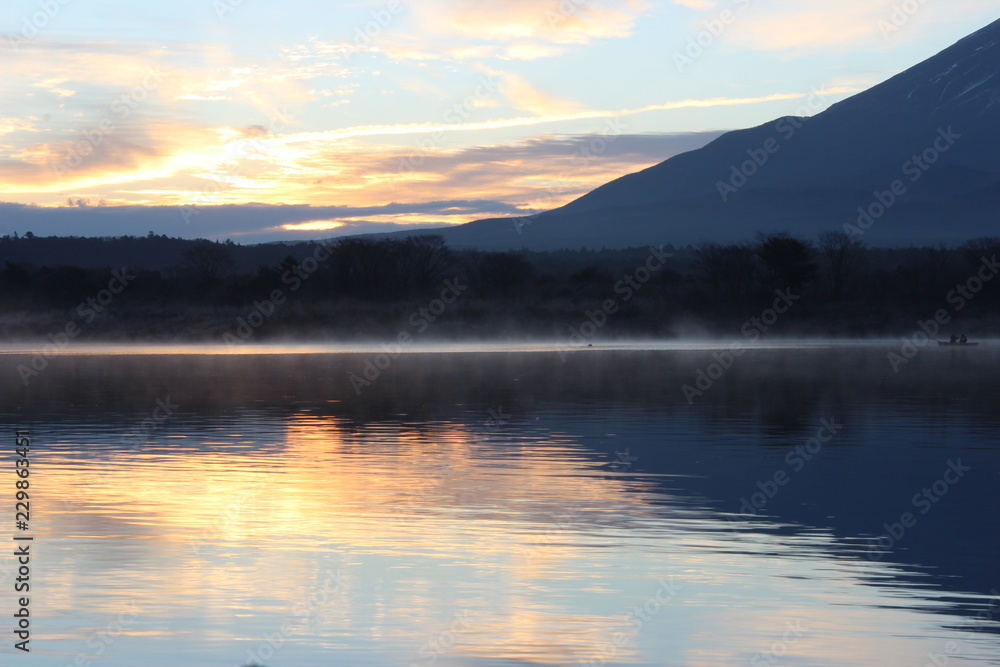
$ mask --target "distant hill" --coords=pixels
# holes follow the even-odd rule
[[[166,271],[177,268],[183,263],[185,250],[210,241],[172,238],[162,235],[111,237],[21,237],[17,239],[7,236],[0,238],[0,268],[7,262],[23,266],[44,267],[73,266],[83,268],[127,267],[149,270]],[[233,263],[233,269],[237,271],[251,271],[262,265],[275,266],[288,256],[300,260],[313,252],[311,243],[242,245],[231,243],[222,243]]]
[[[996,233],[1000,210],[1000,24],[999,20],[914,67],[811,118],[782,118],[758,127],[727,133],[699,150],[681,154],[645,170],[619,178],[558,209],[525,219],[489,219],[437,231],[454,247],[554,249],[565,247],[623,247],[666,242],[685,244],[704,240],[735,241],[748,239],[756,233],[786,230],[803,237],[861,222],[864,241],[884,245],[949,242]],[[870,211],[871,219],[862,217],[858,209]]]

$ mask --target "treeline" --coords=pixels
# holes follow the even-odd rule
[[[114,308],[99,309],[95,334],[214,337],[228,326],[234,315],[279,291],[285,305],[257,332],[261,337],[322,334],[380,335],[398,327],[412,308],[433,298],[445,280],[457,280],[468,289],[443,318],[439,332],[452,336],[532,335],[560,336],[589,310],[615,300],[615,314],[600,337],[683,334],[692,327],[719,333],[729,331],[773,301],[775,290],[788,290],[798,298],[782,325],[786,334],[886,335],[905,330],[943,308],[969,324],[962,327],[982,335],[999,333],[1000,280],[994,282],[1000,237],[979,238],[955,247],[870,248],[842,233],[826,232],[813,242],[784,234],[761,235],[747,243],[596,251],[490,252],[450,249],[440,236],[346,238],[324,244],[241,246],[231,242],[187,241],[154,235],[113,239],[44,239],[27,235],[0,239],[0,326],[0,334],[10,337],[40,334],[60,318],[94,310],[80,307],[103,293],[111,300],[112,271],[124,272],[125,288],[113,292]],[[115,243],[138,247],[131,263],[93,268],[67,259]],[[32,245],[56,244],[55,262]],[[248,268],[248,258],[270,258]],[[163,260],[173,251],[174,262]]]
[[[92,237],[62,236],[40,237],[29,231],[21,234],[15,231],[0,237],[0,265],[9,262],[30,266],[75,266],[83,268],[98,268],[127,265],[140,269],[165,270],[181,265],[186,248],[197,241],[158,235],[151,231],[144,236]],[[228,240],[221,243],[227,247],[235,270],[241,272],[254,269],[260,265],[273,264],[287,255],[295,257],[305,256],[310,250],[311,243],[241,245]]]

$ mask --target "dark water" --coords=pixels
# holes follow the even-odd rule
[[[586,350],[564,356],[543,348],[415,353],[379,359],[375,353],[200,354],[96,351],[56,357],[25,386],[17,370],[31,355],[0,354],[5,466],[0,474],[8,536],[14,536],[14,430],[31,430],[31,654],[21,660],[32,665],[327,665],[891,665],[1000,664],[1000,412],[1000,346],[963,350],[925,349],[895,374],[885,357],[891,346],[787,345],[748,351],[720,375],[711,348]],[[14,656],[14,548],[4,549],[0,564],[4,665]],[[688,400],[700,369],[718,377]]]

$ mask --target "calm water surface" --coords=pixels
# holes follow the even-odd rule
[[[544,346],[444,349],[379,358],[377,348],[331,351],[326,348],[251,349],[249,355],[187,349],[83,349],[57,356],[25,386],[17,369],[31,358],[15,348],[0,356],[3,442],[11,462],[15,429],[31,430],[31,654],[13,649],[13,547],[0,558],[3,664],[153,666],[471,665],[891,665],[1000,664],[1000,412],[1000,345],[964,350],[925,349],[895,374],[885,357],[892,344],[811,344],[778,344],[746,352],[720,374],[713,346],[627,346],[560,354]],[[8,544],[13,533],[13,466],[0,475]]]

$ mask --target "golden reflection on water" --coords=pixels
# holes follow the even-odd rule
[[[122,590],[141,590],[144,604],[166,610],[196,599],[210,625],[253,603],[253,611],[290,609],[317,580],[316,554],[329,554],[345,574],[345,589],[360,585],[350,573],[352,564],[383,558],[391,560],[404,586],[383,592],[397,609],[408,609],[415,626],[404,630],[411,635],[433,634],[448,617],[451,601],[441,599],[436,589],[449,568],[471,569],[496,581],[494,594],[507,598],[507,610],[477,610],[475,635],[504,637],[510,651],[539,663],[558,661],[604,639],[607,619],[567,614],[565,607],[535,602],[544,577],[579,578],[571,561],[580,554],[580,544],[607,544],[607,536],[571,535],[579,525],[626,525],[651,512],[638,495],[625,496],[626,489],[639,490],[649,483],[603,474],[601,465],[565,442],[533,443],[516,457],[489,451],[489,435],[455,425],[374,425],[358,433],[336,419],[302,414],[289,419],[281,443],[264,454],[250,454],[224,440],[201,440],[221,449],[180,448],[176,454],[129,452],[87,461],[83,452],[47,458],[45,502],[55,509],[42,524],[54,541],[73,543],[72,557],[61,561],[62,595],[49,598],[51,608],[70,609],[85,603],[91,612],[115,614],[117,596],[94,600],[87,580],[113,575]],[[353,623],[349,605],[339,602],[340,613],[323,620],[350,634]],[[457,582],[456,593],[473,607],[480,593]],[[106,551],[96,543],[114,540],[119,546]],[[564,630],[552,635],[554,614]],[[532,449],[542,447],[545,455],[533,455]]]
[[[46,339],[30,343],[0,343],[0,355],[34,355],[42,353],[49,358],[60,356],[157,356],[200,355],[223,356],[320,354],[379,354],[387,351],[386,343],[348,342],[303,342],[299,341],[262,343],[245,342],[239,345],[220,343],[77,343],[65,348],[57,348]],[[415,342],[401,349],[391,348],[394,354],[433,353],[498,353],[567,352],[566,342],[561,340],[540,340],[472,342],[438,341],[431,339]],[[622,351],[706,351],[730,349],[734,341],[729,338],[687,338],[598,341],[589,348],[569,348],[579,352]],[[760,350],[797,350],[877,348],[898,346],[898,339],[821,339],[771,338],[751,343],[743,340],[744,348]],[[1000,340],[980,340],[983,345],[996,345]]]
[[[81,609],[91,616],[114,619],[133,600],[140,618],[125,630],[130,639],[153,642],[185,635],[207,643],[251,643],[288,621],[292,633],[330,651],[368,641],[392,648],[400,664],[458,664],[502,659],[545,666],[606,659],[612,664],[653,660],[692,665],[746,663],[781,639],[786,664],[826,664],[831,654],[844,664],[919,664],[934,635],[925,641],[901,638],[915,626],[913,610],[887,608],[887,598],[874,587],[859,585],[860,570],[832,568],[822,552],[834,538],[824,534],[787,538],[727,530],[700,508],[669,495],[649,477],[609,473],[607,465],[566,436],[522,432],[523,440],[498,431],[447,422],[358,424],[302,410],[279,427],[252,434],[253,418],[209,433],[193,431],[163,438],[156,448],[128,451],[91,444],[56,446],[40,460],[37,528],[39,544],[48,544],[46,583],[41,614],[65,619],[51,641],[80,642]],[[655,600],[666,579],[677,584],[678,593],[641,624],[630,610]],[[303,605],[335,577],[335,591],[303,612]],[[805,628],[791,642],[782,639],[789,628]],[[293,647],[274,664],[291,664]],[[450,635],[455,647],[436,650]]]

